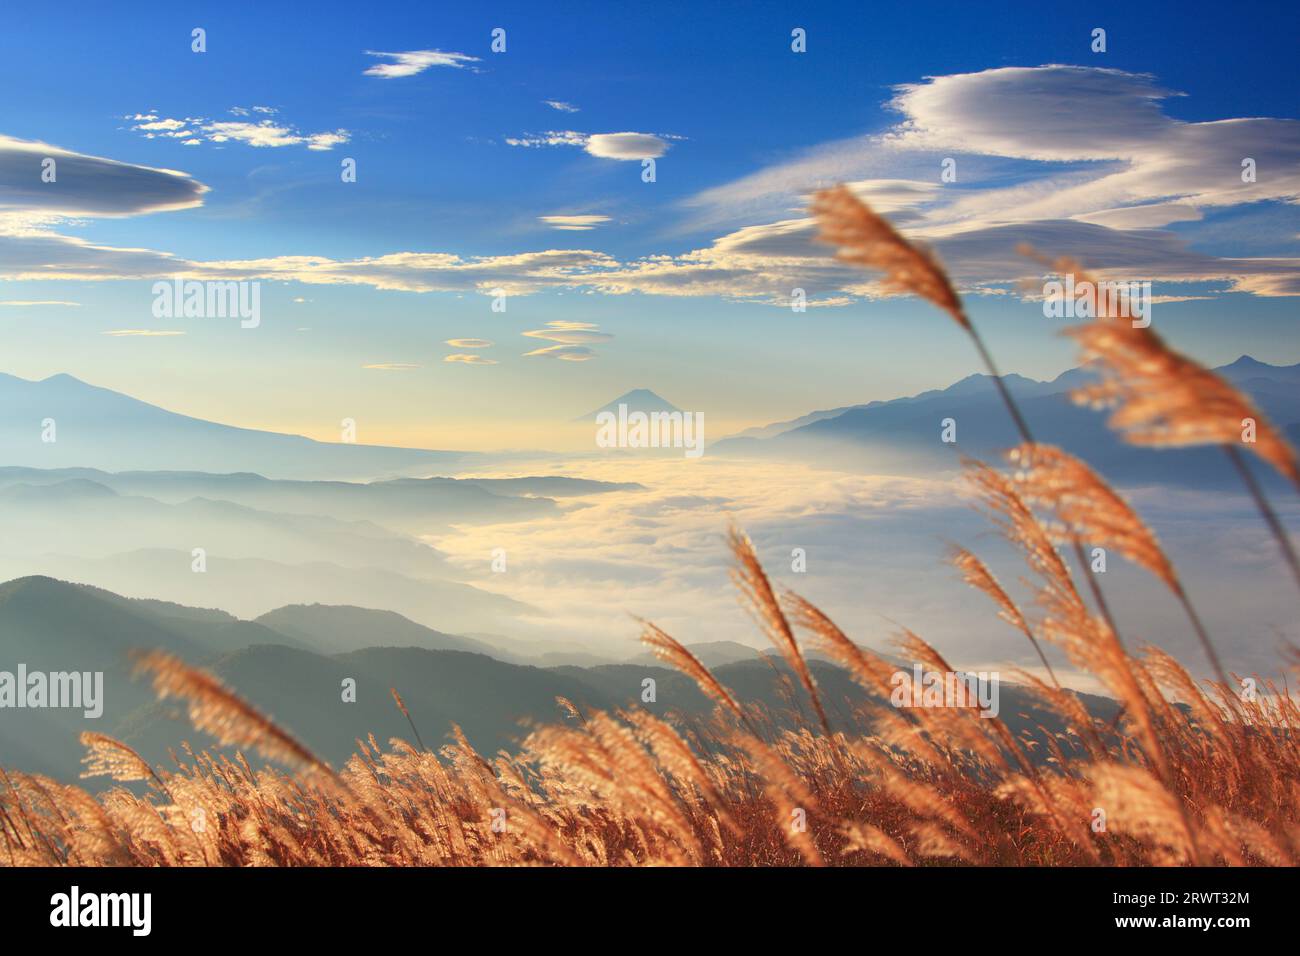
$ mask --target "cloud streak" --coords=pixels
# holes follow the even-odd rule
[[[591,214],[593,215],[550,215],[538,217],[540,221],[557,230],[566,231],[588,231],[611,220],[608,216]]]
[[[460,53],[435,50],[418,50],[402,52],[387,52],[365,51],[366,55],[374,57],[387,58],[392,62],[377,63],[365,70],[363,75],[389,79],[402,78],[417,75],[433,67],[448,67],[456,69],[466,68],[470,64],[479,62],[480,58]]]

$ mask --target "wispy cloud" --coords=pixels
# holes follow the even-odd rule
[[[573,146],[585,146],[589,135],[575,131],[550,131],[539,134],[527,134],[517,137],[507,137],[505,141],[508,145],[520,147]]]
[[[555,345],[536,349],[523,354],[527,357],[540,357],[566,361],[579,362],[591,360],[596,357],[596,353],[590,347],[574,345]]]
[[[539,348],[525,353],[525,357],[537,357],[576,362],[587,361],[595,358],[597,354],[590,346],[610,342],[614,337],[611,333],[601,332],[596,324],[569,320],[556,320],[546,323],[543,328],[522,332],[523,336],[554,342],[559,344]]]
[[[401,363],[374,363],[362,365],[362,368],[368,370],[401,371],[411,370],[420,368],[421,366],[417,364]]]
[[[0,307],[30,307],[47,306],[70,307],[80,307],[81,303],[77,302],[58,300],[4,300],[0,302]]]
[[[600,344],[612,341],[614,337],[611,333],[600,332],[597,324],[563,320],[547,322],[543,328],[526,331],[521,334],[527,337],[536,338],[565,344],[580,345]]]
[[[443,361],[447,363],[454,363],[470,365],[480,365],[485,366],[498,364],[497,361],[478,354],[468,353],[458,353],[456,354],[450,354],[444,357]]]
[[[228,120],[212,120],[200,117],[163,118],[152,112],[125,117],[134,123],[131,129],[149,139],[173,139],[185,145],[201,145],[204,141],[215,143],[240,142],[253,147],[270,148],[304,145],[310,150],[323,151],[348,142],[352,134],[346,129],[307,134],[292,126],[269,118],[256,121],[246,119]],[[276,109],[256,106],[249,108],[234,107],[229,112],[240,117],[251,117],[254,113],[274,114]]]
[[[445,340],[445,344],[454,348],[460,348],[479,349],[492,347],[495,343],[489,340],[478,338],[454,338]]]
[[[388,52],[364,51],[368,56],[387,58],[393,62],[375,64],[364,71],[364,75],[375,76],[386,79],[414,76],[432,67],[449,67],[459,69],[464,68],[469,64],[479,62],[480,58],[460,53],[435,50],[417,50],[404,52]]]
[[[1227,281],[1233,290],[1261,295],[1300,295],[1300,264],[1294,258],[1224,259],[1192,250],[1195,230],[1179,235],[1151,230],[1200,220],[1208,209],[1271,201],[1293,203],[1300,199],[1300,121],[1262,118],[1185,122],[1166,115],[1161,102],[1173,95],[1149,76],[1108,69],[1053,65],[1031,68],[1013,67],[936,77],[899,87],[889,105],[904,118],[886,132],[814,147],[798,157],[697,195],[688,202],[699,226],[803,209],[810,190],[838,181],[856,181],[865,198],[904,224],[909,234],[935,244],[954,273],[975,283],[1012,282],[1025,269],[1010,252],[1020,240],[1132,276],[1179,282]],[[813,232],[808,219],[782,219],[738,230],[679,264],[683,273],[706,263],[736,265],[735,254],[745,249],[750,267],[779,267],[782,262],[759,252],[813,260],[821,257],[806,242]],[[1246,157],[1271,173],[1246,182],[1240,173]],[[957,182],[939,185],[940,162],[956,161]],[[974,189],[972,175],[996,185]]]
[[[119,329],[101,332],[101,334],[116,337],[168,337],[185,335],[185,331],[175,330],[157,330],[135,329]]]
[[[540,221],[558,230],[567,231],[586,231],[592,229],[596,226],[611,221],[607,215],[550,215],[538,217]]]
[[[544,100],[543,102],[551,108],[561,112],[570,113],[580,112],[580,108],[570,103],[556,100]]]

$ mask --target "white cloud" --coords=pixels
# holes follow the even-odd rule
[[[539,217],[539,221],[545,223],[555,229],[567,231],[582,231],[591,230],[596,226],[611,221],[610,217],[602,215],[549,215]]]
[[[650,134],[633,132],[597,134],[590,136],[586,145],[586,151],[596,157],[622,160],[637,160],[660,157],[667,151],[669,144],[658,136]]]
[[[890,105],[904,115],[904,121],[888,135],[891,141],[908,148],[943,150],[1048,161],[1129,160],[1163,138],[1176,123],[1163,114],[1158,103],[1171,95],[1149,76],[1102,68],[1053,65],[1035,68],[1011,67],[929,78],[926,82],[901,86]]]
[[[303,133],[295,127],[269,119],[254,122],[245,119],[231,120],[211,120],[200,117],[188,117],[184,119],[161,119],[155,114],[136,114],[127,119],[146,121],[137,123],[130,128],[149,139],[165,138],[177,140],[188,146],[200,145],[204,140],[215,143],[240,142],[253,147],[270,148],[304,145],[310,150],[322,151],[349,142],[351,133],[344,129],[315,133]],[[255,113],[269,115],[278,111],[269,107],[256,106],[251,108],[233,107],[230,112],[236,116],[249,117]]]
[[[281,147],[303,143],[303,138],[287,127],[278,126],[268,119],[259,123],[254,123],[239,121],[215,122],[202,127],[211,142],[222,143],[234,140],[255,147]]]
[[[563,101],[553,100],[544,100],[543,102],[551,108],[561,112],[570,113],[580,112],[580,108],[572,104]]]
[[[562,145],[585,146],[587,139],[587,134],[574,131],[551,131],[541,134],[529,134],[519,137],[507,137],[505,141],[508,145],[522,147],[537,147]]]
[[[480,349],[492,347],[495,343],[489,340],[478,338],[453,338],[445,341],[444,344],[456,348]]]
[[[169,119],[161,119],[142,123],[132,128],[137,130],[150,131],[173,130],[183,128],[186,124],[185,120]]]
[[[418,50],[405,52],[387,52],[365,51],[368,56],[390,58],[393,62],[375,64],[364,71],[364,75],[375,76],[387,79],[406,77],[416,75],[432,67],[448,67],[460,69],[471,63],[479,62],[480,58],[460,53],[434,50]]]
[[[80,307],[81,303],[69,301],[57,300],[5,300],[0,302],[0,307],[28,307],[49,306],[72,307]]]
[[[401,371],[412,370],[420,368],[419,364],[399,363],[376,363],[372,364],[366,364],[362,366],[363,369],[368,370]]]
[[[485,357],[481,355],[469,353],[459,353],[446,355],[443,361],[448,363],[485,366],[499,364],[496,360]]]
[[[768,274],[783,281],[793,258],[821,259],[826,253],[808,245],[812,222],[788,218],[789,210],[803,210],[810,191],[837,181],[858,181],[859,192],[911,236],[934,243],[953,272],[973,284],[1011,283],[1028,271],[1011,250],[1025,240],[1050,253],[1074,255],[1090,267],[1128,277],[1182,282],[1225,281],[1236,291],[1288,296],[1300,288],[1300,262],[1293,258],[1222,258],[1200,252],[1172,234],[1150,231],[1169,224],[1198,222],[1207,209],[1267,201],[1300,202],[1300,122],[1259,118],[1187,123],[1163,114],[1160,101],[1172,95],[1147,76],[1097,68],[1050,66],[1036,68],[1005,68],[941,77],[900,87],[891,104],[904,118],[888,132],[822,145],[788,161],[701,193],[688,202],[696,227],[776,216],[765,225],[739,228],[700,251],[649,266],[647,279],[690,286],[711,275],[724,282],[728,269],[743,267],[747,273],[737,292]],[[940,161],[955,158],[958,182],[939,186]],[[1242,160],[1248,157],[1269,174],[1242,182]],[[817,265],[812,277],[834,278]]]
[[[525,147],[564,146],[581,146],[588,154],[600,158],[620,160],[637,160],[661,157],[670,146],[666,139],[677,138],[663,134],[655,134],[632,132],[589,134],[571,130],[563,130],[506,138],[507,145]]]
[[[134,329],[119,329],[102,332],[101,334],[116,337],[168,337],[185,335],[185,331],[175,330],[156,330]]]
[[[348,131],[340,129],[330,133],[321,133],[313,134],[307,137],[308,149],[315,151],[329,151],[333,146],[347,143],[351,137]]]

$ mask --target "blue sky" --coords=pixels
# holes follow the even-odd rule
[[[546,442],[545,430],[639,385],[724,423],[747,424],[944,385],[975,368],[965,342],[920,303],[877,297],[867,280],[810,258],[801,205],[808,189],[846,178],[945,255],[1006,368],[1049,377],[1073,360],[1036,305],[1010,293],[1020,277],[1005,250],[1024,232],[1123,278],[1150,278],[1163,297],[1156,323],[1180,346],[1214,365],[1246,352],[1276,363],[1300,361],[1294,322],[1300,283],[1300,158],[1294,54],[1299,17],[1293,5],[1107,4],[1044,13],[1041,5],[863,4],[656,4],[491,5],[466,11],[431,4],[210,5],[10,6],[0,39],[0,241],[0,302],[71,301],[77,305],[0,305],[5,371],[34,378],[63,371],[197,416],[330,437],[344,415],[363,421],[362,440],[476,448]],[[221,320],[158,321],[150,313],[150,287],[182,260],[188,275],[263,281],[263,325],[252,331]],[[85,194],[54,207],[25,181],[35,142],[69,154],[58,188],[77,191],[83,156]],[[372,71],[417,51],[441,51],[449,62],[388,77]],[[825,305],[797,315],[773,302],[797,283]],[[1259,160],[1259,182],[1239,189],[1238,154]],[[128,191],[112,176],[124,163],[151,171]],[[505,314],[491,312],[487,292],[499,284],[511,290]],[[193,189],[186,209],[157,206],[177,186]],[[640,152],[657,151],[655,183],[641,182]],[[941,158],[957,159],[957,183],[939,183]],[[207,30],[207,53],[190,51],[192,28]],[[792,28],[807,30],[807,53],[790,51]],[[1092,28],[1107,30],[1106,53],[1090,51]],[[493,365],[445,362],[449,354],[478,354]],[[342,159],[356,159],[357,182],[340,182]],[[494,27],[506,29],[506,52],[489,50]],[[495,343],[479,350],[445,344],[461,338]],[[104,334],[127,330],[184,332],[165,336]]]

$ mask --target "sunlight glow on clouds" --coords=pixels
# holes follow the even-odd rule
[[[555,345],[536,349],[525,353],[525,357],[541,357],[573,362],[582,362],[596,358],[596,353],[588,347],[579,345]]]
[[[587,361],[596,358],[596,352],[588,346],[610,342],[615,338],[612,334],[601,332],[596,324],[569,320],[556,320],[547,323],[543,328],[522,332],[523,336],[559,343],[555,345],[539,348],[525,353],[525,357],[540,357],[575,362]]]
[[[521,334],[527,337],[540,339],[572,346],[585,346],[610,342],[615,338],[612,334],[601,332],[596,324],[564,320],[547,322],[544,328],[526,331]],[[527,354],[532,355],[547,354],[556,357],[583,354],[587,357],[595,357],[591,350],[567,352],[554,351],[542,349]]]

